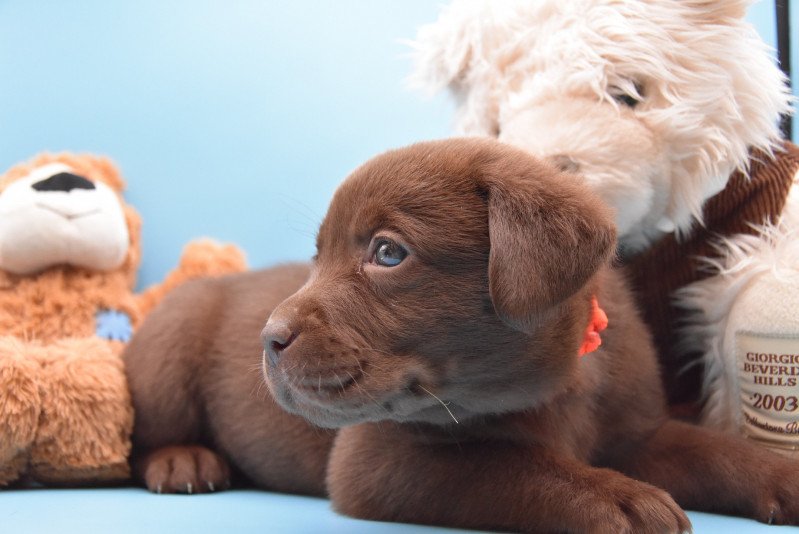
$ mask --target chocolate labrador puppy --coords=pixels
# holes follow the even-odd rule
[[[319,232],[313,267],[291,266],[187,284],[168,298],[135,335],[125,355],[136,412],[136,468],[151,490],[163,492],[209,492],[229,484],[229,464],[259,486],[279,491],[330,495],[337,511],[363,518],[506,530],[585,532],[682,532],[691,526],[680,507],[741,515],[779,524],[799,521],[799,464],[738,439],[668,419],[651,339],[634,308],[621,274],[608,266],[615,242],[611,215],[601,202],[572,178],[519,151],[492,141],[463,139],[419,144],[378,156],[355,171],[337,191]],[[260,345],[257,335],[268,316]]]

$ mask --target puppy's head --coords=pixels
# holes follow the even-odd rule
[[[422,143],[381,155],[356,170],[339,188],[319,231],[313,273],[305,286],[275,309],[264,330],[264,369],[270,390],[283,407],[323,427],[386,419],[435,423],[524,409],[540,403],[564,388],[573,369],[590,310],[590,280],[606,262],[615,241],[611,214],[584,188],[521,151],[491,140],[461,140]]]

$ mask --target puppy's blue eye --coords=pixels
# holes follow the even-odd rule
[[[393,267],[398,265],[404,260],[408,253],[403,247],[396,243],[386,239],[382,239],[378,243],[375,249],[373,260],[376,264],[387,267]]]

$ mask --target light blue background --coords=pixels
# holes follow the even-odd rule
[[[0,1],[0,169],[42,150],[89,151],[109,155],[120,165],[129,183],[128,197],[144,219],[144,256],[139,285],[158,281],[177,262],[182,246],[192,237],[206,235],[238,243],[247,253],[253,267],[284,260],[309,258],[313,249],[313,235],[336,185],[357,165],[382,150],[421,139],[446,136],[452,110],[445,97],[430,102],[404,89],[402,81],[409,69],[408,49],[397,40],[413,37],[416,24],[436,18],[437,4],[423,1],[153,1],[119,2],[107,1],[53,2]]]
[[[65,1],[0,0],[0,170],[43,150],[87,151],[109,155],[119,163],[129,183],[127,197],[144,217],[144,259],[140,274],[140,287],[160,280],[177,262],[182,246],[193,237],[206,235],[240,244],[254,267],[311,256],[315,229],[337,184],[357,165],[384,149],[449,134],[453,106],[445,95],[429,101],[403,87],[411,65],[401,38],[413,38],[417,25],[435,20],[440,3],[432,0],[322,0],[264,1],[144,0],[125,2],[103,0]],[[773,41],[773,13],[771,0],[756,5],[750,13],[767,39]]]
[[[269,1],[143,0],[125,3],[107,0],[62,1],[0,0],[0,170],[43,150],[89,151],[109,155],[119,163],[130,184],[127,196],[144,218],[144,259],[140,275],[141,287],[160,280],[177,262],[182,246],[193,237],[207,235],[238,243],[247,253],[252,267],[311,256],[313,236],[334,188],[355,166],[380,151],[418,140],[448,136],[453,106],[445,95],[429,101],[404,89],[402,81],[410,69],[406,48],[397,40],[414,36],[417,25],[435,20],[439,2],[427,0],[316,0]],[[70,492],[0,492],[0,522],[8,532],[170,531],[224,531],[230,528],[260,532],[416,530],[412,528],[351,521],[331,513],[325,501],[252,492],[188,498],[152,496],[140,489]],[[691,513],[697,532],[767,530],[751,522]],[[772,1],[755,5],[750,16],[770,43],[774,40]],[[794,37],[794,57],[799,57]]]

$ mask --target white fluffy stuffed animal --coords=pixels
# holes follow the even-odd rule
[[[792,98],[768,48],[744,18],[748,0],[456,0],[443,10],[438,21],[418,30],[413,84],[434,91],[448,86],[458,100],[456,127],[458,134],[498,137],[577,173],[615,208],[622,254],[662,354],[665,381],[673,405],[697,399],[700,375],[680,374],[687,360],[675,356],[687,346],[704,366],[705,419],[709,424],[748,431],[774,441],[799,441],[798,358],[788,364],[760,354],[799,354],[799,241],[793,236],[799,230],[799,190],[795,185],[799,150],[779,140],[779,115],[790,112]],[[680,312],[672,305],[676,296],[693,314]],[[779,348],[771,342],[777,337],[786,342]]]

